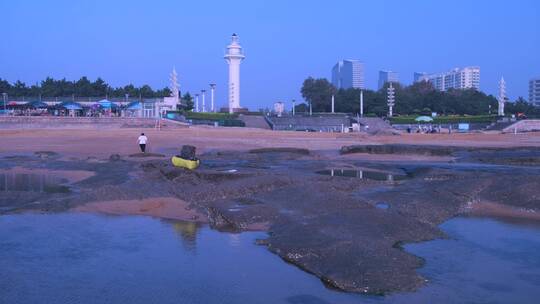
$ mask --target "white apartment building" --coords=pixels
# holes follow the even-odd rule
[[[531,79],[529,82],[529,102],[534,105],[536,106],[540,106],[540,78],[534,78],[536,79]]]
[[[364,89],[364,64],[358,60],[341,60],[333,67],[332,72],[332,84],[338,89],[346,89],[351,88]]]
[[[440,91],[445,91],[449,89],[468,89],[473,88],[478,90],[480,87],[480,68],[476,66],[469,66],[471,67],[457,68],[450,71],[436,74],[425,74],[415,73],[415,82],[422,81],[427,81],[431,82],[436,89]]]

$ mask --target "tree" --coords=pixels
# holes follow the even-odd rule
[[[27,88],[25,83],[20,81],[21,80],[17,80],[14,84],[11,89],[11,94],[14,96],[26,96],[28,93],[28,88]]]
[[[88,97],[96,96],[94,90],[92,83],[88,80],[86,76],[82,76],[74,85],[75,93],[75,95],[79,96]],[[42,86],[43,88],[43,83]]]
[[[395,89],[396,100],[394,112],[402,115],[419,114],[428,114],[435,112],[445,115],[452,114],[467,115],[487,115],[491,109],[496,109],[497,102],[496,98],[474,89],[460,90],[437,91],[430,82],[423,81],[407,86],[403,86],[397,83],[392,84]],[[329,112],[331,108],[331,95],[335,93],[335,108],[337,112],[359,113],[360,89],[341,89],[336,91],[326,79],[314,79],[310,77],[304,81],[301,91],[306,101],[312,102],[314,111],[324,111]],[[388,111],[387,100],[387,89],[389,84],[385,84],[379,91],[363,90],[364,108],[364,114],[386,115]],[[532,113],[532,108],[527,108],[527,112]]]
[[[167,87],[164,88],[160,90],[157,90],[154,95],[154,97],[166,97],[171,96],[172,93],[171,90]]]
[[[95,82],[94,81],[91,85],[94,96],[103,96],[107,95],[109,87],[109,86],[105,81],[98,77]]]
[[[150,98],[154,97],[154,92],[150,86],[148,85],[143,85],[140,89],[140,95],[144,98]]]
[[[193,97],[189,94],[191,93],[187,92],[182,96],[182,103],[186,104],[185,105],[185,109],[186,111],[190,111],[193,110],[194,106]]]
[[[308,105],[305,103],[301,103],[297,105],[295,105],[295,113],[305,113],[309,112],[309,105]]]
[[[524,98],[520,96],[515,102],[507,102],[505,106],[505,112],[511,114],[513,114],[517,116],[521,113],[525,114],[526,116],[533,117],[540,117],[540,107],[534,105],[527,102]]]
[[[18,80],[13,84],[0,78],[0,93],[6,93],[11,96],[29,96],[36,97],[40,95],[44,97],[70,97],[73,95],[80,97],[102,97],[106,96],[118,98],[124,98],[127,93],[130,97],[156,98],[170,96],[172,91],[166,87],[160,90],[154,91],[148,84],[141,87],[136,87],[131,84],[121,87],[114,88],[102,79],[98,77],[94,82],[90,81],[85,75],[76,81],[69,81],[64,78],[59,80],[48,77],[39,84],[37,83],[29,88],[25,83]]]
[[[331,97],[336,91],[333,85],[329,83],[327,79],[322,78],[316,79],[309,77],[304,82],[302,86],[301,91],[302,95],[306,101],[312,105],[313,111],[318,112],[331,111]]]
[[[3,93],[7,93],[11,92],[11,84],[6,80],[4,80],[0,78],[0,94]]]

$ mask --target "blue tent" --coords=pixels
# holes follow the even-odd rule
[[[47,104],[41,101],[33,101],[25,104],[26,106],[34,108],[47,108],[48,106]]]
[[[134,102],[130,102],[127,107],[128,110],[141,110],[142,108],[141,102],[137,101],[132,101]]]
[[[105,99],[101,100],[97,103],[103,108],[108,109],[116,108],[117,106],[116,104],[109,100]]]
[[[62,102],[60,105],[60,107],[62,107],[68,110],[81,110],[83,109],[81,105],[79,103],[73,102]]]

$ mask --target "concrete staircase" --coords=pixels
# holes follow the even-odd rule
[[[381,135],[389,134],[388,135],[396,134],[400,134],[400,132],[391,126],[389,123],[382,119],[377,117],[362,117],[364,118],[359,118],[358,122],[360,123],[361,127],[361,131],[365,131],[369,134],[374,135],[380,134]],[[368,128],[365,127],[368,126]]]
[[[528,119],[526,120],[522,120],[515,122],[501,130],[503,133],[522,132],[527,132],[540,131],[540,119]]]
[[[493,123],[485,128],[485,131],[501,131],[506,128],[510,126],[515,123],[515,121],[512,121],[508,122],[497,122]]]
[[[240,120],[244,122],[246,127],[250,128],[271,129],[270,125],[269,125],[264,116],[247,115],[241,114],[240,114],[238,118]]]

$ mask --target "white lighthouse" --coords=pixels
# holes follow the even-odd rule
[[[228,100],[228,108],[230,114],[241,109],[240,102],[240,64],[245,57],[243,53],[242,48],[239,43],[239,39],[237,35],[233,34],[231,38],[231,43],[227,47],[227,51],[224,57],[229,65]]]

